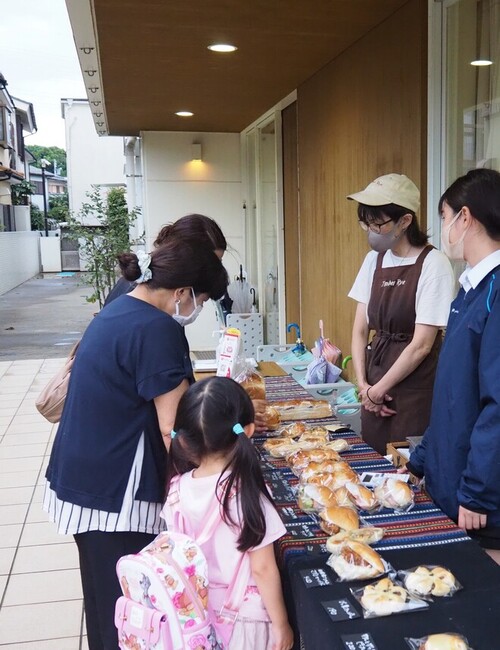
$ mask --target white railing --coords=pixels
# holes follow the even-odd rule
[[[12,232],[0,232],[0,295],[3,294],[38,274],[41,270],[40,261],[40,236],[39,232],[23,231]]]

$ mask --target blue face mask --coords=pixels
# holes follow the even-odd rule
[[[188,325],[194,322],[201,312],[203,308],[203,305],[197,305],[196,300],[195,294],[193,288],[191,288],[193,298],[194,308],[189,316],[184,316],[179,313],[179,308],[180,302],[176,300],[176,313],[171,317],[182,326]]]

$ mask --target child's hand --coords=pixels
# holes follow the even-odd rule
[[[287,621],[283,624],[279,625],[272,624],[272,629],[271,627],[273,642],[272,650],[291,650],[293,646],[293,632]]]

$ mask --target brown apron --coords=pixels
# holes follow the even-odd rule
[[[366,377],[370,385],[376,384],[395,362],[413,338],[416,316],[415,307],[416,291],[424,260],[433,247],[429,245],[424,248],[413,265],[382,268],[383,253],[378,254],[368,309],[369,329],[376,332],[366,349]],[[422,435],[429,422],[433,385],[438,356],[443,336],[439,330],[430,353],[412,373],[388,392],[393,399],[386,404],[396,411],[396,415],[388,417],[378,417],[363,408],[361,413],[362,437],[371,446],[381,454],[385,454],[387,442],[404,441],[407,436]]]

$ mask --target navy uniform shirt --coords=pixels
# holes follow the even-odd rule
[[[475,512],[488,514],[487,526],[500,527],[500,266],[488,272],[476,286],[472,286],[466,293],[462,287],[452,306],[444,342],[440,355],[434,388],[430,423],[422,442],[410,457],[409,469],[419,476],[425,475],[427,490],[439,507],[456,522],[459,504]],[[495,253],[491,259],[498,264]]]
[[[160,503],[164,499],[166,454],[153,399],[176,388],[184,379],[193,380],[189,349],[183,328],[170,316],[145,301],[126,295],[118,298],[100,312],[90,324],[81,341],[72,370],[66,402],[52,452],[46,476],[59,498],[81,506],[115,512],[120,509],[140,436],[144,432],[144,460],[136,499]]]

